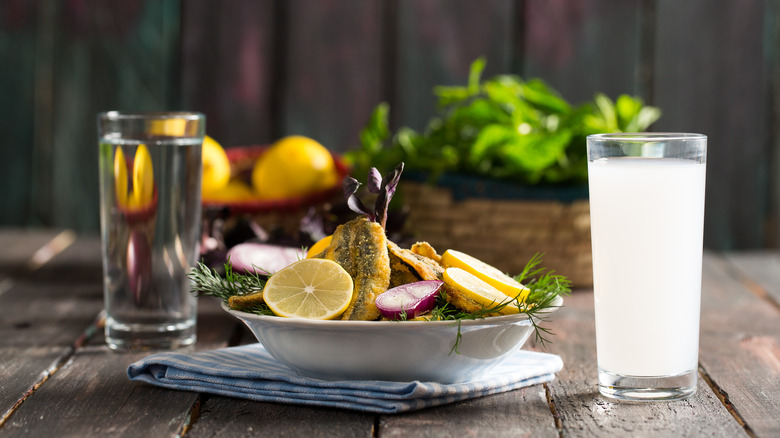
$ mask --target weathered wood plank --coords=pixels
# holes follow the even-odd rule
[[[688,399],[673,402],[639,403],[622,402],[603,397],[598,393],[593,302],[592,292],[580,291],[565,299],[564,308],[556,312],[552,325],[556,334],[549,350],[562,356],[565,368],[558,374],[557,379],[549,385],[555,407],[560,417],[564,435],[587,436],[679,436],[683,437],[714,436],[726,437],[745,436],[744,432],[704,381],[700,378],[697,393]]]
[[[726,259],[740,270],[742,284],[759,295],[767,295],[776,303],[780,303],[780,254],[776,252],[762,251],[760,252],[749,252],[729,253],[725,255]]]
[[[281,67],[284,77],[282,107],[277,109],[283,114],[281,134],[308,135],[334,151],[344,151],[358,143],[358,134],[367,121],[374,106],[380,101],[381,65],[381,3],[352,0],[313,2],[305,0],[294,0],[278,3],[287,9],[284,14],[288,25],[285,29],[284,63]]]
[[[102,307],[102,295],[100,257],[99,247],[94,239],[78,242],[57,255],[48,263],[28,275],[16,277],[13,286],[0,297],[0,407],[0,424],[28,397],[31,390],[44,381],[63,364],[72,353],[76,345],[95,320]],[[33,242],[42,240],[40,236],[50,237],[49,233],[30,233],[29,240]]]
[[[724,250],[762,247],[766,236],[765,223],[767,218],[766,201],[768,194],[766,179],[768,172],[767,90],[763,55],[764,3],[760,0],[727,2],[714,8],[707,0],[685,1],[663,0],[658,2],[654,79],[655,94],[653,103],[662,108],[664,114],[655,127],[657,131],[700,132],[708,135],[708,174],[706,192],[705,246]]]
[[[484,77],[511,72],[511,43],[515,2],[504,0],[473,2],[465,0],[435,0],[423,1],[405,0],[397,2],[398,26],[395,31],[397,48],[397,64],[392,72],[395,79],[394,95],[385,97],[391,99],[391,118],[399,126],[407,126],[420,131],[436,113],[436,98],[433,93],[433,87],[439,85],[466,85],[470,64],[481,55],[488,60]]]
[[[276,76],[283,71],[277,66],[274,51],[283,28],[276,18],[273,0],[233,0],[219,2],[196,0],[182,2],[181,69],[181,87],[182,107],[203,112],[207,118],[207,133],[225,146],[263,144],[271,142],[275,134],[274,121],[274,90],[280,79]]]
[[[483,437],[558,437],[559,433],[556,427],[554,418],[547,403],[545,388],[542,384],[518,390],[465,401],[415,412],[390,416],[382,416],[379,425],[379,432],[381,437],[398,437],[415,436],[438,437],[468,436]]]
[[[60,231],[51,229],[45,230],[40,230],[4,228],[0,230],[0,249],[0,282],[7,277],[18,275],[24,275],[28,269],[34,266],[32,259],[35,254],[60,234]],[[0,295],[10,286],[10,282],[7,287],[0,288]]]
[[[780,309],[751,293],[734,273],[733,266],[720,256],[705,258],[703,288],[707,293],[703,295],[700,352],[700,364],[726,399],[733,407],[737,415],[743,419],[747,428],[757,436],[780,436],[780,418],[777,414],[780,410],[780,323]]]
[[[111,352],[105,344],[102,332],[97,332],[86,347],[76,349],[64,364],[14,412],[0,432],[5,436],[46,436],[52,429],[62,436],[104,436],[110,434],[137,436],[175,436],[190,420],[190,413],[199,397],[198,393],[168,390],[137,382],[131,382],[126,375],[126,366],[154,352]],[[192,350],[203,350],[225,347],[240,323],[223,311],[214,299],[200,299],[198,317],[198,342]]]
[[[607,0],[576,2],[537,0],[526,0],[523,15],[523,23],[515,24],[523,27],[522,44],[518,48],[523,75],[529,78],[540,77],[561,93],[570,103],[577,104],[592,100],[596,92],[602,92],[614,99],[621,94],[639,95],[642,91],[639,86],[639,75],[642,64],[641,41],[641,0],[615,2]]]

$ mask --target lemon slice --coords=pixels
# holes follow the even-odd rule
[[[128,177],[127,166],[123,151],[120,147],[117,147],[114,158],[114,178],[115,184],[114,186],[117,203],[120,207],[125,208],[128,206]]]
[[[148,148],[143,144],[138,146],[135,154],[133,170],[133,196],[136,207],[145,207],[152,203],[154,187],[154,177],[152,160]]]
[[[500,291],[504,294],[512,298],[519,297],[521,302],[525,300],[530,292],[528,288],[496,268],[474,257],[459,251],[448,249],[442,256],[442,264],[446,267],[455,267],[460,268],[472,274]]]
[[[278,316],[326,320],[338,318],[347,308],[350,304],[353,292],[353,281],[350,275],[340,265],[333,261],[325,259],[303,259],[279,271],[268,279],[263,292],[264,299],[269,308]]]
[[[328,235],[315,243],[308,249],[306,257],[311,258],[323,252],[327,248],[329,247],[332,241],[332,235]]]
[[[471,312],[493,307],[513,300],[499,290],[472,274],[460,268],[452,267],[445,269],[443,276],[445,284],[450,287],[450,298],[456,306]],[[498,311],[499,314],[514,314],[519,313],[519,309],[514,303],[510,303]]]

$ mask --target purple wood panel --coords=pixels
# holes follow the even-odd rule
[[[377,1],[351,0],[326,0],[320,1],[293,0],[284,2],[286,9],[287,31],[278,37],[285,39],[281,108],[282,117],[281,135],[297,134],[310,136],[334,151],[344,151],[357,145],[359,132],[367,121],[374,106],[381,101],[381,66],[382,4]]]
[[[621,94],[640,94],[637,78],[641,57],[640,46],[640,0],[617,1],[611,0],[526,0],[522,16],[523,20],[522,46],[517,48],[522,59],[523,74],[526,78],[539,77],[546,81],[571,103],[576,104],[592,100],[596,92],[602,92],[614,99]]]
[[[509,0],[491,0],[478,2],[465,0],[401,0],[397,3],[398,25],[396,33],[397,45],[394,94],[391,98],[391,118],[399,126],[407,126],[422,131],[430,118],[436,114],[436,99],[432,91],[435,85],[463,85],[467,83],[470,64],[480,56],[484,56],[487,62],[484,77],[510,72],[511,66],[513,21],[517,2]]]
[[[768,188],[769,138],[767,112],[769,96],[763,54],[764,2],[760,0],[725,2],[716,7],[706,0],[677,1],[660,0],[657,8],[656,53],[654,75],[655,103],[663,109],[664,115],[656,126],[657,130],[700,132],[708,135],[708,169],[705,222],[705,246],[722,249],[763,247],[769,198]]]
[[[232,0],[216,2],[205,0],[189,0],[182,3],[182,15],[181,78],[183,107],[203,112],[207,118],[207,133],[226,147],[238,145],[263,144],[273,140],[272,94],[278,68],[274,63],[274,48],[280,23],[275,22],[274,0]]]

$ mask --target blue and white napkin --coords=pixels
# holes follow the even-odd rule
[[[330,381],[304,377],[277,361],[259,343],[195,353],[161,353],[152,355],[130,365],[127,372],[130,379],[171,389],[202,392],[259,401],[342,408],[375,413],[398,413],[451,403],[471,398],[493,394],[551,381],[564,364],[558,355],[520,350],[477,380],[462,383],[446,384],[430,382],[350,381]]]

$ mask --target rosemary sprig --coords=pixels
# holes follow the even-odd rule
[[[265,277],[255,272],[254,274],[239,274],[234,271],[229,260],[224,264],[225,273],[223,277],[215,270],[210,268],[204,264],[199,262],[197,266],[192,268],[188,274],[188,278],[193,282],[193,290],[198,296],[202,295],[218,297],[226,304],[231,296],[248,294],[260,291],[264,288],[266,281]]]

